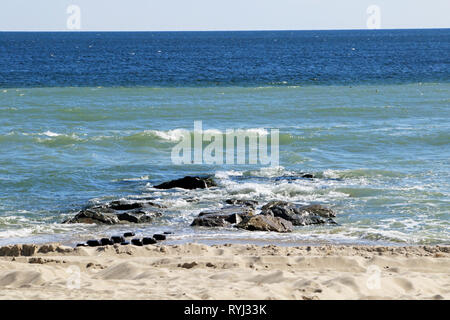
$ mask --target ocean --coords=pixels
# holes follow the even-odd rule
[[[141,235],[173,230],[172,242],[304,244],[450,244],[450,29],[425,30],[286,31],[236,32],[7,33],[0,34],[0,244],[58,241],[71,244],[94,237],[132,230]],[[189,227],[193,219],[201,210],[221,207],[227,198],[256,199],[262,204],[275,199],[303,204],[318,203],[328,206],[337,212],[336,225],[297,227],[289,234]],[[262,133],[279,129],[279,164],[275,167],[258,164],[173,164],[170,151],[181,139],[180,129],[194,131],[194,121],[201,121],[205,130],[245,129]],[[129,197],[153,197],[168,207],[166,214],[152,224],[125,226],[68,225],[61,222],[88,204]],[[213,175],[219,185],[218,189],[157,191],[153,185],[188,175]],[[304,172],[314,174],[314,179],[295,178]]]

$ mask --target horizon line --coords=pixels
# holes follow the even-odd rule
[[[298,31],[365,31],[363,30],[371,31],[375,31],[412,30],[443,30],[450,29],[450,27],[421,27],[417,28],[382,28],[376,29],[362,28],[340,29],[255,29],[223,30],[222,29],[212,30],[82,30],[84,29],[74,30],[67,29],[63,30],[0,30],[0,32],[48,32],[46,33],[55,32],[77,33],[88,32],[153,32],[268,32],[283,31],[287,32]]]

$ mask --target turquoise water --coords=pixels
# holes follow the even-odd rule
[[[96,235],[116,233],[131,227],[106,227],[60,224],[63,220],[88,203],[129,196],[143,197],[151,195],[170,207],[167,215],[155,224],[138,226],[138,233],[146,234],[158,230],[175,230],[175,241],[259,241],[263,239],[283,243],[325,242],[348,243],[450,244],[450,178],[449,173],[450,143],[450,82],[413,82],[407,83],[373,84],[265,85],[194,87],[190,86],[164,87],[135,86],[131,87],[3,87],[0,92],[0,244],[17,242],[58,240],[70,242]],[[322,202],[336,210],[338,226],[299,227],[291,234],[257,233],[223,229],[213,230],[193,229],[188,225],[200,210],[219,207],[229,197],[251,198],[265,202],[276,198],[301,203]],[[171,149],[180,140],[179,129],[193,130],[194,120],[202,120],[204,129],[267,129],[276,128],[280,130],[280,167],[270,168],[257,165],[173,165],[170,158]],[[151,188],[157,183],[190,174],[214,174],[221,187],[215,190],[181,191],[162,191]],[[302,172],[313,172],[318,178],[289,180],[279,178]],[[201,199],[197,204],[185,200],[190,197]]]

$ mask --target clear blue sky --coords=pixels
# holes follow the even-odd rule
[[[364,29],[369,15],[365,12],[369,5],[378,5],[381,13],[381,28],[450,28],[450,0],[282,0],[3,0],[0,9],[0,31],[19,30],[67,30],[66,22],[69,15],[66,11],[68,6],[72,4],[78,5],[81,10],[81,31],[95,30],[145,30],[280,30],[325,29]]]

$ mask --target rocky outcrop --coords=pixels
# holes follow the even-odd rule
[[[194,220],[190,226],[219,227],[229,227],[234,226],[238,228],[254,231],[262,231],[291,232],[294,225],[299,226],[328,223],[335,223],[330,217],[335,217],[335,213],[330,209],[320,205],[299,206],[290,202],[280,201],[272,201],[263,206],[259,215],[255,215],[255,208],[258,203],[252,200],[245,200],[229,199],[225,202],[232,205],[216,210],[210,210],[201,212]]]
[[[281,201],[272,201],[267,204],[263,206],[261,210],[261,214],[275,217],[279,217],[289,221],[294,225],[298,226],[302,226],[314,224],[336,223],[330,218],[335,217],[335,213],[331,209],[324,207],[321,205],[317,205],[299,206],[295,204],[289,202]]]
[[[284,233],[288,232],[292,232],[293,228],[293,224],[291,222],[281,218],[268,215],[254,215],[256,216],[246,217],[239,223],[234,227],[238,228],[243,229],[251,231],[271,231]]]
[[[197,218],[195,218],[191,225],[192,226],[217,227],[228,227],[234,224],[241,222],[244,217],[250,216],[254,215],[254,210],[252,207],[244,206],[229,206],[216,210],[203,211],[199,214]]]
[[[63,222],[64,223],[78,223],[101,224],[108,224],[108,225],[124,223],[146,223],[151,222],[156,218],[162,216],[162,205],[151,202],[136,202],[122,200],[118,200],[102,205],[93,206],[80,211],[73,217]]]
[[[154,186],[154,188],[161,189],[183,188],[184,189],[203,189],[217,186],[214,180],[210,177],[187,176],[180,179],[170,181]]]

